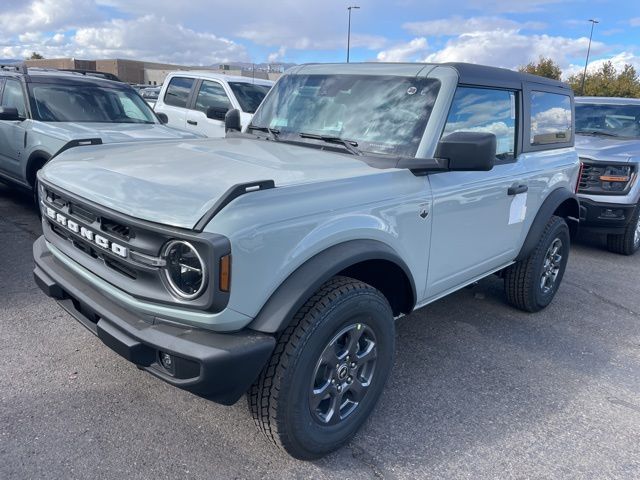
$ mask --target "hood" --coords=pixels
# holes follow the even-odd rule
[[[96,138],[101,138],[103,143],[111,143],[168,139],[191,139],[204,137],[201,135],[173,128],[160,124],[110,123],[86,123],[64,122],[38,122],[37,128],[39,132],[58,138],[69,140]]]
[[[575,146],[579,156],[594,160],[621,162],[637,161],[640,160],[640,139],[620,139],[612,137],[585,135],[576,134],[575,139]]]
[[[302,184],[343,179],[357,176],[378,174],[385,171],[370,166],[355,156],[269,141],[242,138],[196,140],[180,142],[137,143],[80,147],[66,151],[47,164],[40,174],[42,179],[91,201],[139,219],[185,228],[193,228],[200,218],[234,185],[261,180],[274,180],[276,188]]]

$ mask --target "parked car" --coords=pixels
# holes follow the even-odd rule
[[[15,184],[32,189],[35,184],[37,171],[54,156],[69,148],[91,144],[168,139],[183,139],[200,137],[197,133],[182,131],[162,125],[152,110],[131,87],[125,84],[77,73],[48,70],[11,68],[0,70],[0,177]]]
[[[209,137],[223,137],[225,133],[224,122],[227,111],[231,109],[239,109],[241,118],[241,124],[246,128],[257,108],[273,84],[271,81],[202,71],[182,71],[169,74],[165,80],[154,108],[157,113],[166,115],[170,126],[199,132]]]
[[[248,404],[258,427],[277,445],[299,459],[317,458],[346,443],[372,412],[394,363],[394,319],[494,273],[504,278],[506,301],[522,311],[537,312],[551,303],[563,278],[579,208],[575,192],[580,162],[573,146],[573,94],[562,82],[507,70],[459,63],[443,64],[317,64],[296,67],[278,81],[254,116],[247,133],[232,133],[226,139],[88,147],[63,153],[40,172],[44,236],[34,242],[35,277],[39,287],[117,353],[163,381],[223,404],[233,404],[247,391]],[[238,112],[229,112],[226,128],[239,130]]]
[[[140,95],[149,105],[152,109],[154,107],[159,95],[160,87],[152,87],[141,90]]]
[[[591,97],[576,97],[576,145],[582,164],[578,191],[581,205],[581,229],[607,234],[607,248],[613,252],[625,255],[631,255],[640,249],[640,183],[637,178],[640,162],[640,100],[627,98]]]

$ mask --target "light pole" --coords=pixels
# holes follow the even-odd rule
[[[352,9],[360,9],[360,7],[358,6],[349,6],[348,8],[347,6],[348,14],[348,32],[347,53],[347,63],[349,63],[350,51],[350,35],[351,17],[351,13]]]
[[[581,90],[581,95],[584,95],[584,89],[587,69],[589,57],[592,38],[594,28],[595,24],[599,23],[600,22],[594,19],[589,19],[589,22],[591,22],[591,30],[590,34],[587,54],[585,64],[582,81]]]

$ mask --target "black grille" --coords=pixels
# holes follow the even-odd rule
[[[587,163],[582,163],[578,188],[578,192],[583,193],[589,193],[595,191],[602,192],[601,185],[600,176],[604,175],[606,166],[598,166]]]

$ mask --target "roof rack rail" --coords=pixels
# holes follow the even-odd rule
[[[22,63],[15,63],[11,64],[0,64],[0,70],[9,71],[14,71],[20,73],[27,74],[28,70],[26,64]]]

